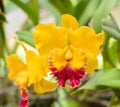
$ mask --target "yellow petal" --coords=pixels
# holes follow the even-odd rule
[[[24,86],[26,86],[28,81],[28,71],[26,65],[20,60],[16,54],[14,54],[10,56],[6,59],[7,65],[10,71],[8,74],[8,77],[13,80],[14,80],[16,84]]]
[[[73,55],[73,57],[70,62],[70,65],[74,68],[79,68],[83,66],[85,63],[86,65],[86,56],[83,50],[78,48],[73,47],[72,49],[73,53],[72,51]]]
[[[92,55],[91,53],[87,53],[86,57],[87,55],[87,72],[92,73],[93,73],[93,72],[98,66],[98,62],[97,58]]]
[[[51,82],[47,80],[43,79],[41,81],[35,84],[34,85],[34,91],[37,93],[43,93],[48,92],[54,89],[56,86],[57,85],[56,82]]]
[[[58,69],[65,66],[67,63],[66,59],[65,58],[65,54],[64,49],[58,49],[54,50],[51,54],[51,61],[55,68],[59,68]]]
[[[14,80],[14,84],[17,85],[27,87],[28,85],[28,70],[27,69],[23,71],[22,71],[15,76]]]
[[[57,28],[54,24],[50,23],[52,24],[41,24],[37,25],[37,26],[34,32],[33,33],[36,47],[40,53],[40,54],[44,55],[42,54],[47,54],[52,50],[55,48],[63,48],[67,43],[67,34],[66,34],[67,32],[65,28]]]
[[[76,19],[75,20],[75,16],[74,18],[73,16],[68,14],[64,14],[63,16],[62,14],[62,25],[63,27],[70,28],[74,30],[78,28],[78,23]]]
[[[94,55],[95,56],[97,56],[100,52],[99,47],[100,49],[100,45],[102,45],[104,39],[104,35],[103,32],[98,34],[95,34],[94,30],[91,28],[83,26],[84,27],[80,27],[79,29],[74,32],[69,33],[70,35],[70,40],[73,45],[79,48],[82,48],[86,53],[90,53]]]
[[[48,68],[47,61],[46,57],[44,57],[44,61],[41,55],[40,57],[40,55],[33,53],[35,52],[29,51],[27,51],[26,54],[26,63],[29,70],[29,85],[34,84],[32,83],[37,83],[38,82],[47,75],[46,68]]]

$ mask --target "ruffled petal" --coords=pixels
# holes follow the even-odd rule
[[[41,81],[35,84],[34,85],[34,91],[37,93],[44,93],[48,92],[52,90],[56,87],[56,82],[51,82],[47,80],[43,79]]]
[[[73,68],[77,68],[76,69],[81,67],[86,64],[86,56],[85,52],[81,49],[73,47],[72,48],[73,58],[71,59],[70,64]]]
[[[73,31],[74,30],[78,28],[78,23],[76,19],[75,20],[75,16],[74,18],[73,16],[68,14],[64,14],[63,16],[62,14],[62,26],[67,28],[70,29],[70,27]]]
[[[27,86],[28,80],[28,71],[26,65],[20,60],[16,54],[14,54],[10,56],[6,59],[7,65],[10,71],[8,74],[8,77],[13,80],[14,80],[14,81],[16,85]]]
[[[47,57],[44,57],[34,53],[33,51],[27,51],[26,54],[26,63],[29,70],[29,85],[36,83],[40,81],[41,81],[41,79],[45,77],[47,74],[47,70],[48,72],[47,67],[48,69]]]
[[[85,73],[86,65],[83,65],[82,67],[75,69],[77,68],[72,68],[68,63],[67,65],[63,67],[60,69],[55,68],[52,64],[51,68],[52,74],[56,77],[58,81],[58,85],[62,87],[64,87],[67,80],[69,80],[69,86],[71,87],[75,87],[80,85],[80,79],[84,77]]]
[[[101,45],[103,42],[104,38],[104,34],[103,32],[98,34],[95,34],[94,30],[91,28],[84,26],[82,27],[81,27],[74,32],[69,33],[70,37],[71,44],[72,44],[77,47],[80,48],[82,48],[86,53],[90,53],[94,55],[95,56],[96,56],[100,53],[100,49],[99,49]]]
[[[67,43],[67,36],[66,32],[67,33],[65,28],[58,28],[53,24],[40,24],[36,26],[36,28],[33,33],[36,47],[40,53],[40,54],[44,55],[42,54],[47,54],[52,50],[56,48],[63,48]]]
[[[90,73],[94,73],[93,72],[98,66],[98,61],[96,57],[93,57],[95,56],[90,53],[88,53],[86,54],[87,58],[87,67],[86,71]]]
[[[66,59],[65,58],[65,53],[63,49],[57,49],[53,51],[52,51],[50,56],[49,59],[50,64],[52,61],[52,64],[55,66],[53,67],[60,69],[58,68],[64,67],[67,63]],[[49,67],[50,67],[50,66],[49,65]]]

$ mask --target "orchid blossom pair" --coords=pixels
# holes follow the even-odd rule
[[[58,84],[60,86],[64,87],[67,80],[69,80],[69,86],[71,87],[75,87],[80,85],[80,79],[83,78],[86,72],[91,73],[98,67],[98,62],[97,57],[99,53],[100,55],[100,47],[102,44],[104,39],[104,35],[103,32],[96,34],[93,29],[86,26],[79,27],[77,20],[72,16],[68,14],[64,14],[62,17],[62,25],[61,27],[57,27],[54,23],[45,24],[41,24],[37,25],[33,33],[35,44],[39,54],[37,54],[34,52],[30,50],[28,50],[23,46],[26,53],[26,63],[24,63],[20,60],[16,54],[12,55],[7,58],[7,63],[8,67],[10,70],[9,75],[8,75],[10,79],[14,80],[15,84],[16,84],[23,87],[31,86],[29,85],[34,84],[34,88],[36,93],[42,93],[47,92],[55,88],[56,84],[55,82],[51,82],[45,79],[45,76],[46,78],[48,72],[52,72],[50,73],[57,78]],[[19,40],[20,44],[23,44],[20,42]]]

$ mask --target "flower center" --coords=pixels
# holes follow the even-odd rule
[[[49,60],[49,69],[52,73],[57,79],[58,81],[58,85],[64,87],[67,80],[69,80],[69,86],[71,87],[75,87],[80,85],[80,79],[84,77],[86,69],[86,56],[83,50],[78,48],[76,48],[71,45],[69,46],[67,46],[63,49],[57,49],[52,52],[50,56],[48,62]]]
[[[70,61],[72,59],[73,55],[72,50],[70,49],[68,49],[65,54],[65,59],[66,61]]]

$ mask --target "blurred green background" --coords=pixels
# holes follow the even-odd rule
[[[0,0],[0,107],[18,107],[18,103],[20,98],[19,89],[13,85],[12,81],[10,81],[7,77],[9,70],[7,69],[5,60],[7,56],[11,54],[16,53],[21,57],[25,54],[24,53],[20,46],[16,44],[13,38],[15,35],[20,40],[25,42],[30,46],[34,48],[34,41],[32,35],[32,31],[38,23],[46,23],[53,22],[60,26],[61,24],[61,15],[67,13],[75,16],[78,21],[80,26],[88,26],[92,27],[95,31],[97,33],[104,31],[105,37],[104,43],[101,49],[102,53],[98,56],[99,64],[99,68],[95,71],[94,75],[87,75],[82,81],[81,87],[73,89],[68,88],[70,87],[62,88],[58,88],[52,92],[46,94],[40,95],[36,95],[33,91],[31,86],[30,89],[30,97],[29,95],[30,103],[30,107],[120,107],[120,0]]]

